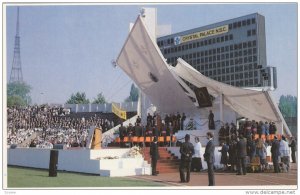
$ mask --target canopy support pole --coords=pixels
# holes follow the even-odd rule
[[[220,117],[221,125],[225,124],[224,123],[223,108],[224,100],[224,96],[221,92],[219,98],[220,96]]]

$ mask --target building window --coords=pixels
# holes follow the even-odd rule
[[[248,43],[248,47],[252,47],[252,42],[250,40]]]
[[[258,71],[254,71],[254,77],[257,77],[258,75]]]
[[[193,48],[196,48],[196,43],[193,43]]]
[[[229,38],[227,34],[225,37],[225,41],[228,41]]]
[[[255,18],[252,18],[252,24],[255,24],[256,21]]]
[[[242,26],[246,26],[247,23],[246,20],[243,20],[242,22]]]
[[[253,72],[251,72],[253,71],[249,72],[249,76],[250,78],[253,77]]]
[[[231,80],[234,80],[234,74],[231,75]]]
[[[252,29],[252,36],[256,35],[256,30],[254,29]]]
[[[171,42],[169,38],[167,41],[167,44],[171,44],[169,43]]]
[[[256,41],[255,39],[252,43],[253,46],[256,46]]]
[[[218,44],[220,41],[220,37],[219,38],[218,36],[216,40]]]
[[[248,78],[248,72],[245,72],[245,76],[244,74],[245,78]]]
[[[224,36],[221,37],[221,42],[224,42]]]
[[[251,36],[251,30],[249,30],[248,29],[247,34],[248,37]]]
[[[234,21],[233,26],[234,29],[237,28],[237,22],[235,22]]]
[[[192,44],[190,44],[188,45],[189,49],[192,49]]]
[[[232,24],[229,24],[229,30],[233,29],[232,28]]]
[[[253,56],[253,62],[257,62],[257,56]]]
[[[257,52],[257,48],[253,48],[253,54],[256,54]]]
[[[237,25],[239,27],[241,27],[241,21],[239,21]]]
[[[229,36],[230,41],[231,40],[233,40],[233,35],[231,33]]]
[[[251,24],[251,20],[249,19],[247,19],[247,25],[250,25]]]

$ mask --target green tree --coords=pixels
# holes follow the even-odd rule
[[[72,94],[70,98],[66,101],[66,104],[88,104],[90,103],[89,99],[86,98],[86,95],[83,91],[82,93],[78,92],[76,94]]]
[[[96,99],[95,97],[94,100],[92,103],[95,104],[102,104],[106,103],[106,101],[104,95],[102,93],[102,92],[98,94]]]
[[[134,84],[131,85],[130,96],[125,99],[125,102],[129,102],[133,101],[134,102],[138,101],[139,93],[139,91],[137,87],[136,88]]]
[[[31,103],[30,90],[31,92],[31,86],[30,86],[24,82],[12,82],[7,85],[7,106],[11,107],[12,106],[23,106],[27,105]]]
[[[25,106],[26,104],[26,102],[19,96],[8,96],[7,99],[7,107],[20,106]]]
[[[279,108],[284,118],[289,117],[297,117],[297,97],[289,95],[286,96],[282,95],[281,96],[279,102]]]

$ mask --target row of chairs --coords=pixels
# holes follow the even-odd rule
[[[155,136],[150,137],[146,136],[148,137],[139,137],[135,136],[133,137],[124,137],[123,142],[128,142],[141,143],[145,142],[148,143],[152,142],[152,141],[154,137]],[[171,136],[166,136],[166,141],[163,136],[159,136],[158,138],[158,142],[176,142],[176,137],[174,136],[172,136],[172,140],[171,141]],[[115,140],[115,142],[120,143],[121,141],[121,140],[118,136]]]
[[[266,140],[270,140],[270,141],[274,140],[274,138],[275,134],[266,135],[262,134],[261,137],[262,139]],[[281,140],[282,136],[281,134],[277,134],[276,137],[277,135],[278,140]],[[255,139],[258,139],[259,138],[259,134],[255,134]]]

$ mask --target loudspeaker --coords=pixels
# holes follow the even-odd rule
[[[51,150],[50,153],[49,171],[49,177],[56,177],[57,175],[57,170],[58,156],[58,152],[60,151],[56,150]]]

